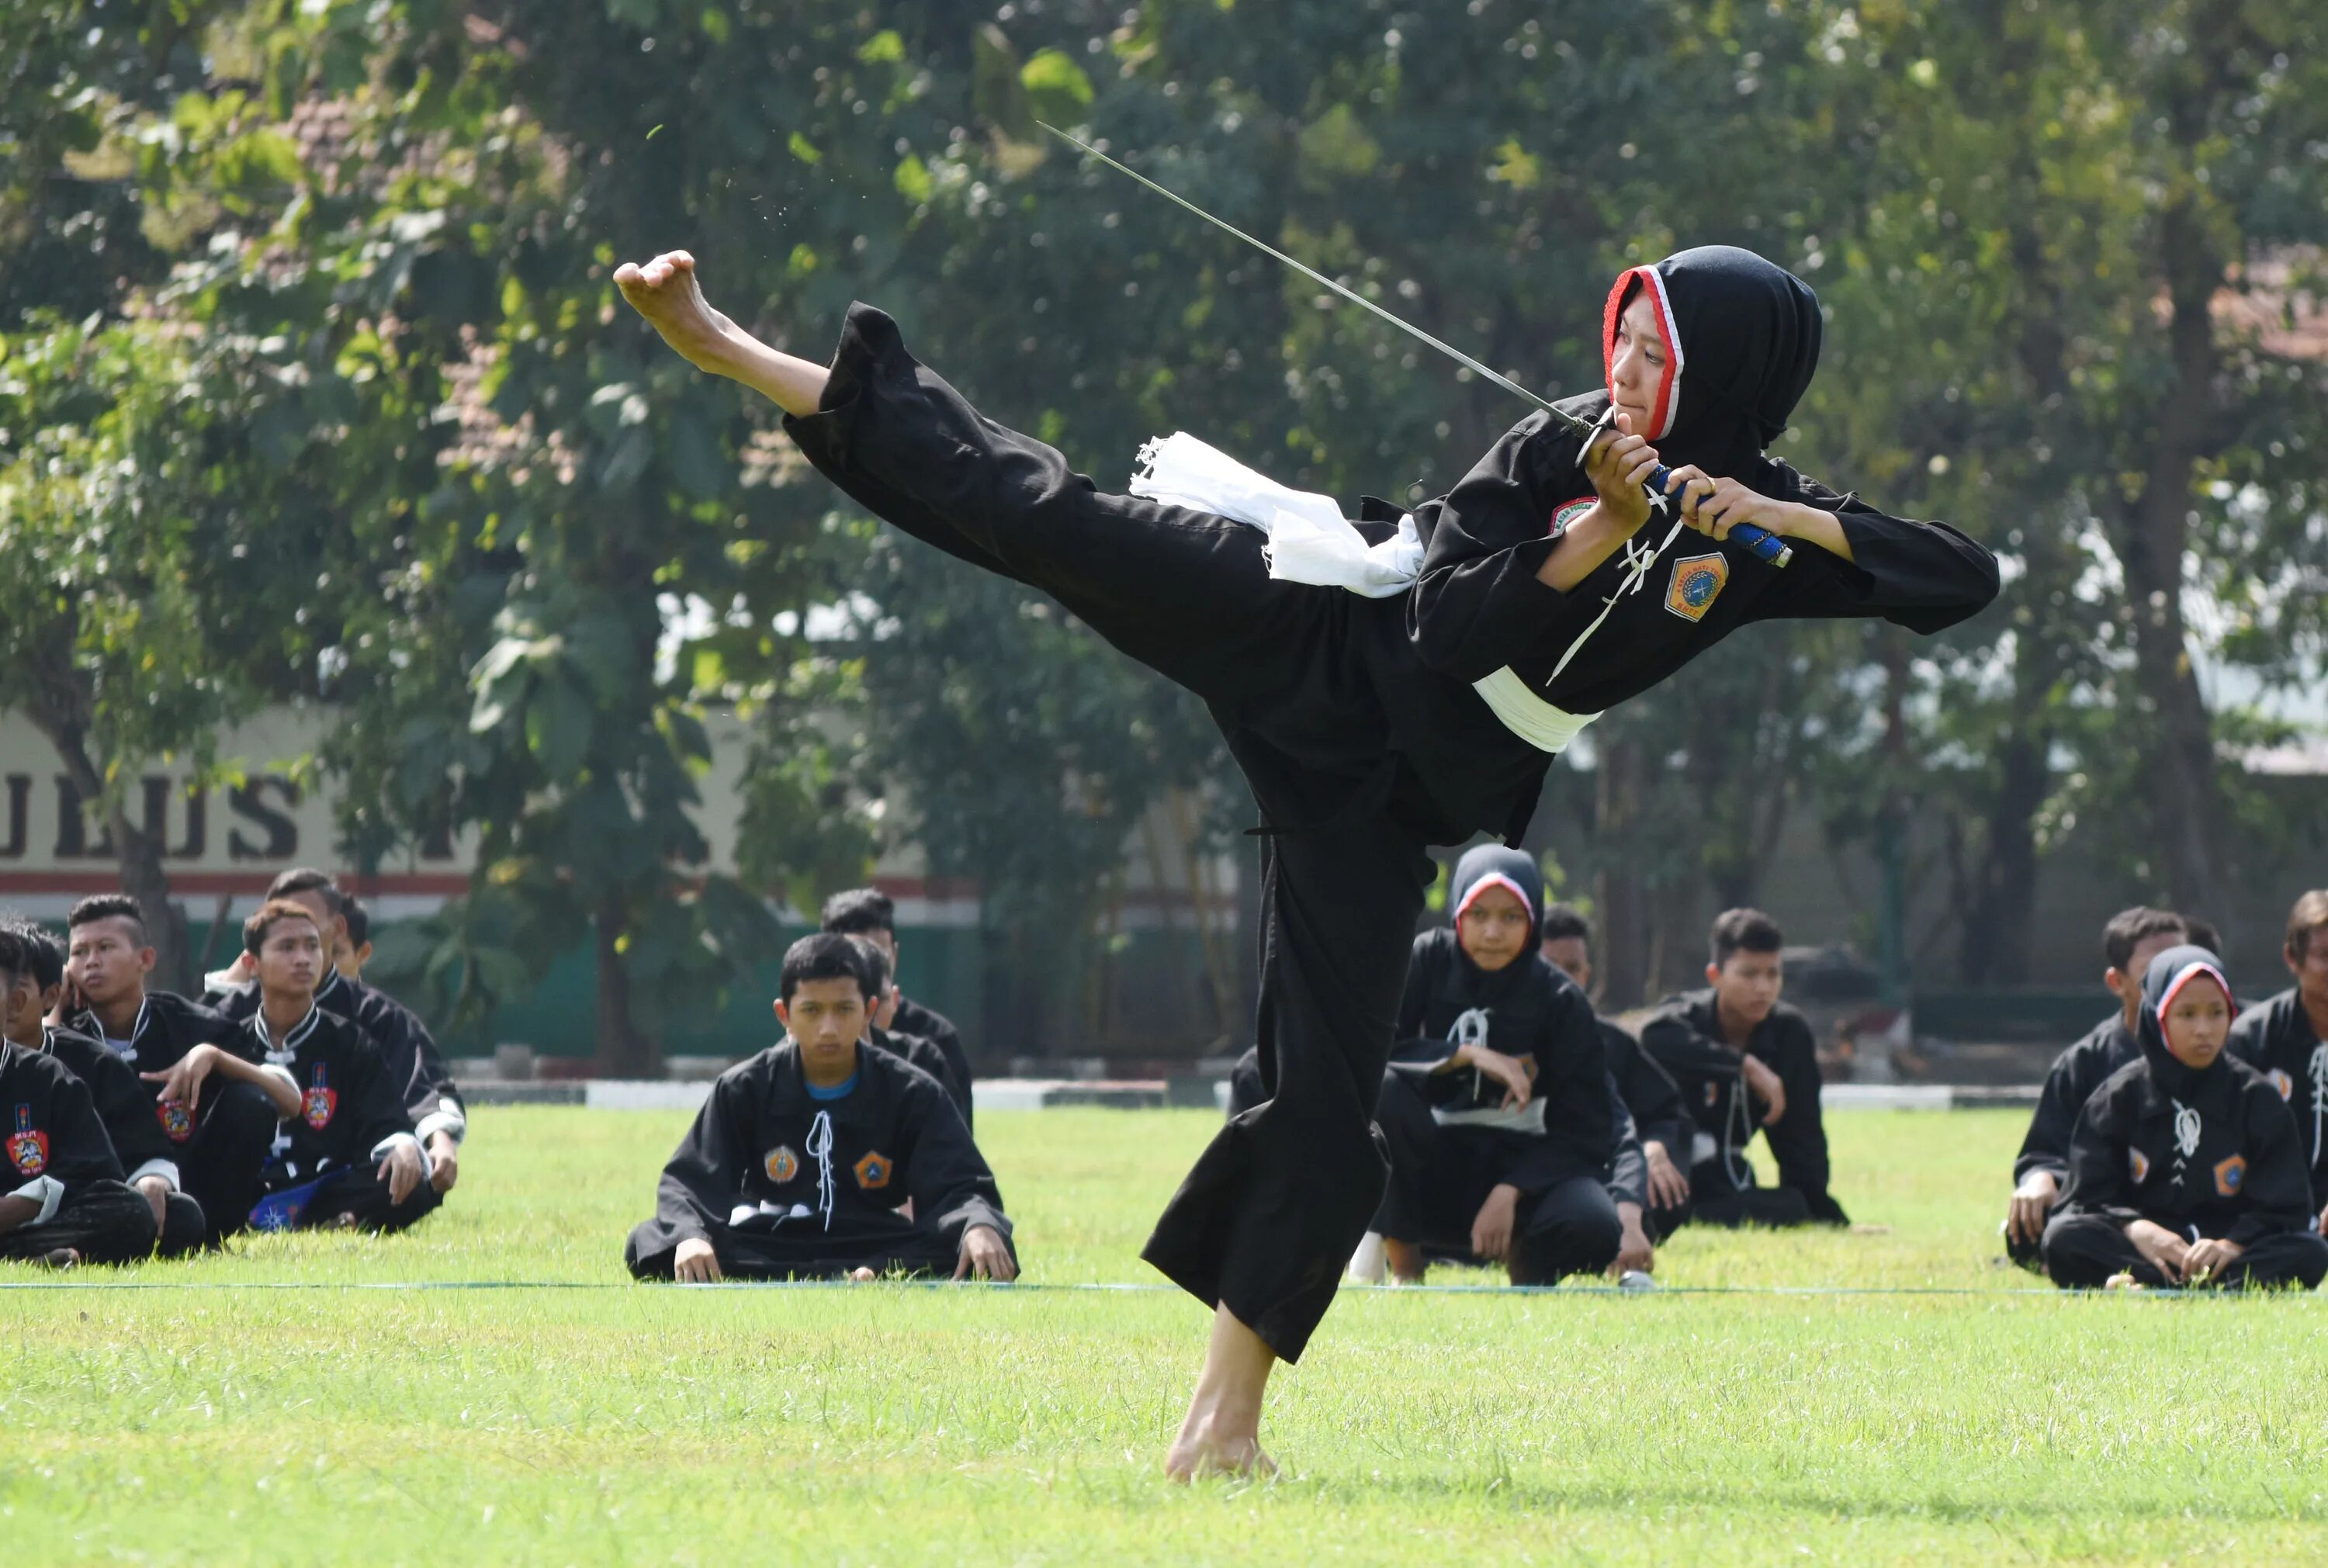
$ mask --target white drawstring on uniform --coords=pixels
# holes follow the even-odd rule
[[[819,1163],[819,1202],[824,1229],[829,1231],[836,1198],[836,1187],[832,1161],[833,1131],[829,1111],[820,1111],[815,1115],[806,1141],[807,1150]]]

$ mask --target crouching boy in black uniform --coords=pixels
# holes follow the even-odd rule
[[[2187,944],[2157,954],[2144,976],[2138,1031],[2141,1057],[2111,1075],[2087,1103],[2071,1139],[2069,1187],[2042,1240],[2045,1270],[2060,1286],[2212,1284],[2233,1288],[2299,1282],[2308,1290],[2328,1274],[2328,1242],[2312,1229],[2314,1209],[2304,1153],[2293,1117],[2276,1087],[2247,1063],[2223,1052],[2234,1003],[2214,953]]]
[[[944,1087],[926,1073],[863,1042],[876,988],[862,952],[850,937],[826,933],[802,938],[785,953],[775,1012],[788,1031],[784,1040],[724,1073],[660,1179],[656,1214],[631,1233],[624,1257],[634,1276],[709,1283],[724,1278],[869,1277],[894,1272],[1013,1280],[1018,1268],[998,1188]]]

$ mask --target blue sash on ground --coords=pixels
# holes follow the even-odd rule
[[[295,1228],[307,1208],[324,1191],[338,1183],[348,1172],[345,1169],[326,1173],[312,1181],[268,1195],[250,1211],[249,1223],[254,1229],[261,1231],[278,1231]]]

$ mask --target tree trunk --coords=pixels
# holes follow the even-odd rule
[[[1604,859],[1594,878],[1594,897],[1599,915],[1599,941],[1595,964],[1599,1000],[1610,1011],[1619,1011],[1642,1003],[1649,979],[1647,899],[1642,879],[1621,847],[1638,801],[1641,760],[1638,745],[1616,727],[1603,726],[1609,732],[1599,738],[1595,785],[1594,817],[1596,847]]]
[[[595,917],[597,1043],[596,1056],[599,1071],[609,1077],[655,1079],[662,1076],[663,1066],[658,1042],[635,1028],[627,964],[617,945],[627,928],[628,911],[619,901],[609,899]]]
[[[163,823],[151,831],[133,822],[117,801],[104,807],[106,826],[116,858],[123,891],[136,899],[144,913],[148,940],[157,954],[150,982],[156,988],[192,995],[200,977],[191,974],[187,919],[183,907],[172,898],[170,880],[164,861],[165,840]],[[89,718],[75,681],[51,681],[43,685],[42,697],[27,706],[28,716],[56,749],[83,810],[104,796],[104,776],[89,750]]]
[[[2000,747],[2000,785],[1988,820],[1982,859],[1965,913],[1959,962],[1960,980],[1967,985],[2017,985],[2027,983],[2036,894],[2037,850],[2033,822],[2051,783],[2045,754],[2051,737],[2017,726]]]

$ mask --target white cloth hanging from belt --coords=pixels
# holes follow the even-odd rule
[[[1143,445],[1130,493],[1243,521],[1267,536],[1264,556],[1272,579],[1339,587],[1373,598],[1394,597],[1410,588],[1421,575],[1424,551],[1413,516],[1403,516],[1393,539],[1371,546],[1331,497],[1283,486],[1184,431]],[[1571,713],[1547,701],[1507,666],[1472,684],[1492,712],[1516,737],[1546,753],[1561,753],[1598,715]],[[1643,552],[1626,541],[1629,577],[1605,603],[1600,615],[1572,643],[1554,673],[1563,669],[1627,591],[1638,591],[1650,567],[1680,530],[1678,522],[1657,546]]]

